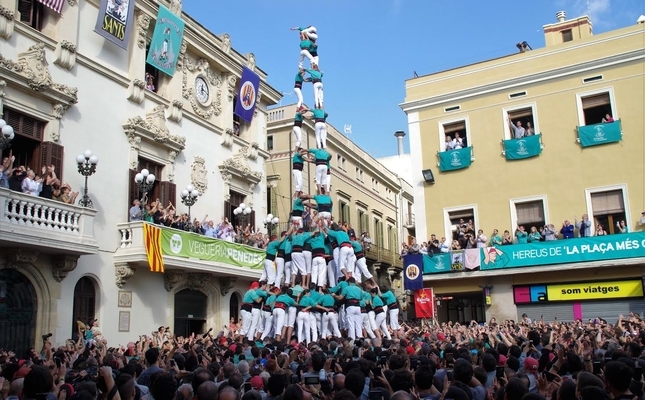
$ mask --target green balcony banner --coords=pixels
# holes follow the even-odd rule
[[[168,228],[161,228],[161,247],[163,255],[190,258],[195,258],[200,260],[217,262],[230,265],[255,269],[259,269],[263,268],[263,262],[265,258],[265,252],[264,250],[199,235]]]
[[[541,142],[541,134],[537,134],[517,139],[504,140],[505,156],[507,160],[517,160],[529,158],[537,156],[541,153],[542,149]]]
[[[645,232],[630,233],[568,239],[544,242],[493,247],[480,248],[481,256],[480,270],[489,270],[562,264],[569,263],[614,260],[640,257],[645,259]],[[424,256],[424,275],[442,273],[455,272],[453,256],[451,252]]]
[[[620,141],[622,138],[622,132],[621,121],[618,120],[613,122],[582,126],[578,126],[578,134],[581,146],[586,147],[606,144]]]
[[[467,168],[471,165],[472,149],[471,147],[466,147],[466,148],[454,150],[450,150],[438,153],[440,160],[440,171],[444,172],[449,171],[457,170]]]

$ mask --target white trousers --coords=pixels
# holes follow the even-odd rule
[[[323,313],[322,318],[322,329],[323,327],[322,337],[326,338],[332,335],[337,338],[341,337],[340,331],[338,325],[338,315],[334,312],[327,313]]]
[[[312,342],[317,342],[318,340],[318,333],[319,325],[320,325],[319,321],[322,317],[320,313],[316,312],[310,312],[309,314],[310,320],[309,324],[311,332],[311,338]]]
[[[296,320],[297,316],[297,308],[295,307],[289,307],[287,313],[287,321],[286,326],[289,327],[293,328],[295,325]]]
[[[264,259],[264,268],[263,277],[265,277],[267,282],[272,285],[275,283],[276,277],[276,265],[275,265],[273,260]]]
[[[312,272],[312,255],[311,251],[305,250],[302,251],[305,261],[305,266],[306,274],[311,274]],[[302,219],[300,216],[300,227],[302,227]]]
[[[361,257],[361,258],[356,260],[354,264],[354,271],[355,276],[356,278],[357,276],[359,280],[361,275],[367,279],[371,279],[373,276],[369,271],[367,266],[365,257]]]
[[[252,341],[256,333],[256,332],[258,325],[259,327],[261,310],[258,308],[253,308],[251,314],[251,323],[250,327],[248,331],[247,338],[250,341]]]
[[[309,50],[305,49],[301,49],[299,63],[299,68],[304,68],[304,60],[306,57],[309,61],[311,65],[315,65],[315,61]]]
[[[313,84],[314,93],[315,107],[318,108],[323,108],[324,95],[323,92],[323,86],[322,82],[317,82]]]
[[[394,308],[396,309],[389,309],[390,325],[390,326],[393,330],[397,330],[401,328],[400,323],[399,325],[398,318],[400,309],[398,308]]]
[[[347,321],[346,310],[345,306],[341,306],[339,307],[338,316],[339,326],[341,330],[347,330]]]
[[[302,252],[298,253],[297,252],[291,254],[292,260],[292,275],[296,275],[299,273],[304,276],[306,273],[305,255]]]
[[[299,343],[307,343],[307,344],[311,342],[311,327],[310,325],[311,321],[311,317],[309,312],[304,312],[300,311],[302,312],[298,312],[297,319],[297,334]]]
[[[333,259],[327,264],[326,265],[326,270],[327,278],[330,287],[335,286],[338,282],[338,278],[336,264],[334,260]]]
[[[317,30],[314,26],[311,26],[307,28],[302,30],[301,32],[307,35],[308,38],[314,41],[315,41],[318,39]]]
[[[340,263],[340,267],[341,273],[344,269],[347,272],[353,272],[353,266],[351,269],[351,257],[354,255],[352,247],[339,246],[339,253],[338,262]]]
[[[277,335],[281,335],[282,329],[284,327],[285,323],[285,319],[286,313],[284,309],[279,308],[275,307],[273,311],[274,329],[276,337]]]
[[[326,124],[325,122],[315,122],[314,128],[315,130],[315,135],[317,148],[326,148],[326,141],[327,137]],[[324,181],[322,180],[320,181],[321,185]],[[326,175],[326,170],[325,173]]]
[[[298,101],[297,102],[297,108],[300,108],[304,102],[302,94],[302,91],[300,87],[294,87],[294,92],[296,95]]]
[[[312,259],[311,274],[311,281],[318,286],[324,286],[327,282],[327,273],[325,259],[322,257],[316,257]]]
[[[303,187],[303,175],[301,170],[293,169],[292,172],[293,177],[294,181],[294,188],[296,192],[301,192]]]
[[[282,283],[284,278],[285,265],[285,261],[284,258],[280,257],[276,257],[275,261],[276,265],[276,273],[274,283],[274,285],[278,287],[282,287]]]
[[[385,335],[387,339],[391,339],[391,336],[388,329],[386,322],[386,312],[382,312],[375,316],[375,320],[376,328],[380,330],[382,335]]]
[[[368,313],[362,313],[362,327],[367,333],[369,337],[373,339],[376,337],[371,326]]]
[[[315,174],[316,183],[320,185],[323,185],[326,177],[327,171],[327,166],[325,165],[316,165]]]
[[[242,326],[240,332],[241,335],[246,336],[250,329],[252,322],[252,315],[250,312],[243,310],[242,309],[240,313],[242,321]]]
[[[362,319],[361,310],[359,306],[351,306],[346,308],[347,319],[348,329],[348,335],[351,339],[355,339],[362,336]]]
[[[300,126],[295,126],[295,124],[292,128],[292,131],[295,137],[296,143],[296,147],[300,148],[301,147],[302,137],[302,130]]]
[[[373,310],[368,312],[368,322],[372,331],[378,329],[375,318],[375,313]]]
[[[268,337],[273,337],[274,335],[274,322],[273,313],[271,312],[263,311],[264,327],[262,333],[261,340],[263,340]]]
[[[285,262],[284,273],[284,280],[285,284],[290,284],[291,280],[291,276],[292,266],[293,265],[292,261],[287,261],[289,262]]]
[[[325,178],[324,186],[327,193],[330,193],[331,189],[331,174],[328,172]]]

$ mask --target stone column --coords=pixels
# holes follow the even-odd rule
[[[152,18],[142,11],[135,12],[136,30],[131,37],[131,42],[129,45],[129,52],[130,56],[129,63],[129,69],[130,85],[128,91],[128,99],[138,104],[142,103],[145,97],[145,64],[146,54],[147,34]]]
[[[222,92],[222,111],[220,119],[221,126],[226,129],[227,128],[233,129],[233,113],[235,105],[233,101],[237,91],[237,87],[238,79],[236,75],[230,73],[225,77],[226,83],[226,90]]]
[[[57,24],[58,42],[55,52],[54,59],[54,63],[66,69],[70,70],[74,67],[76,59],[76,54],[78,39],[78,29],[80,14],[80,8],[76,0],[67,0],[67,4],[63,6],[63,13],[62,17]]]

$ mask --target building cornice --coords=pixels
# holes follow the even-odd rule
[[[399,105],[404,112],[408,113],[435,106],[440,104],[449,103],[469,98],[537,83],[567,76],[572,75],[638,60],[645,58],[645,48],[636,50],[607,57],[536,73],[480,86],[454,92],[443,94],[409,102],[402,103]],[[470,73],[475,73],[479,71],[473,71]]]

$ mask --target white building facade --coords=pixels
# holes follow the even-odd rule
[[[99,0],[65,1],[60,14],[36,1],[0,0],[0,114],[16,131],[10,147],[2,150],[3,157],[16,156],[15,166],[23,165],[39,171],[42,165],[54,165],[59,178],[83,196],[84,178],[77,171],[77,156],[89,148],[100,160],[88,183],[93,208],[86,208],[0,188],[0,342],[0,347],[21,350],[40,345],[40,336],[52,332],[54,344],[72,337],[77,320],[98,319],[100,329],[109,343],[126,343],[161,326],[169,326],[179,334],[192,330],[220,330],[238,311],[241,298],[251,281],[259,279],[261,270],[190,258],[164,257],[165,273],[149,272],[141,222],[127,222],[132,199],[141,197],[132,177],[144,167],[155,173],[157,180],[149,196],[175,205],[178,213],[186,212],[179,195],[187,185],[193,185],[201,194],[191,211],[193,218],[213,220],[216,224],[242,201],[253,208],[252,221],[259,227],[266,213],[266,175],[264,170],[267,106],[277,103],[281,95],[266,83],[266,74],[256,66],[254,54],[241,55],[231,48],[231,38],[227,34],[215,36],[181,11],[181,1],[160,1],[186,23],[176,70],[171,78],[146,64],[147,47],[152,37],[160,2],[148,0],[136,1],[127,51],[94,32],[100,8]],[[232,115],[244,65],[261,77],[256,109],[251,123],[242,122]],[[196,84],[207,88],[208,95],[196,96]],[[154,91],[146,87],[147,73],[153,78]]]

